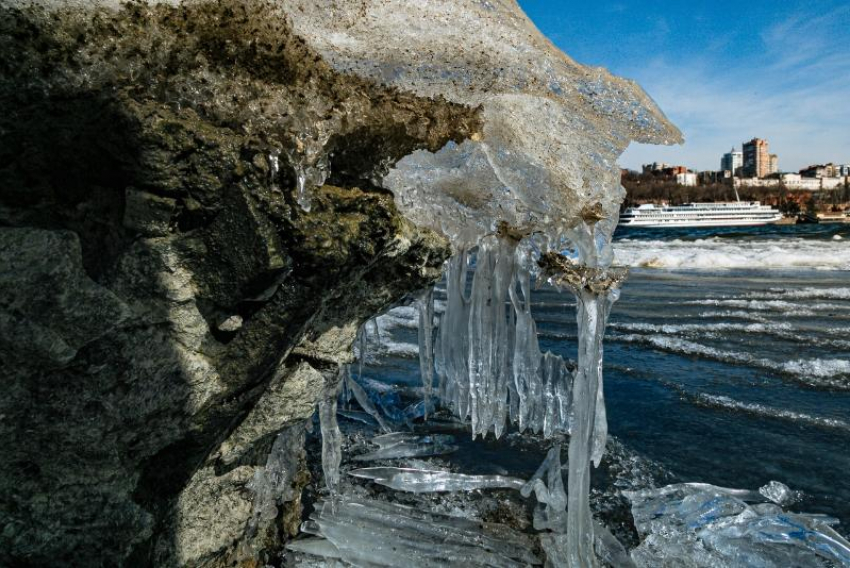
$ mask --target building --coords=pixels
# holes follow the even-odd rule
[[[767,176],[769,172],[770,162],[770,155],[768,149],[768,141],[754,137],[751,141],[743,143],[742,154],[743,154],[742,177],[751,178],[763,178]]]
[[[751,178],[734,178],[733,183],[734,187],[778,187],[780,183],[780,179],[770,179],[749,177]]]
[[[653,162],[654,163],[642,165],[642,169],[643,173],[651,173],[660,172],[664,170],[669,169],[671,166],[665,163]]]
[[[817,191],[821,189],[821,180],[819,179],[804,177],[799,174],[791,173],[781,174],[780,178],[784,186],[793,190],[802,190]]]
[[[768,175],[775,174],[779,172],[778,159],[778,154],[770,154],[768,162]]]
[[[682,186],[696,187],[697,183],[697,174],[692,172],[681,172],[675,174],[676,183]]]
[[[828,174],[831,174],[829,165],[812,165],[803,169],[799,172],[802,177],[811,178],[815,178],[832,177]]]
[[[740,169],[743,165],[743,152],[737,151],[733,148],[730,152],[723,155],[721,159],[721,171],[728,171],[733,176],[740,175]]]
[[[830,190],[841,187],[848,181],[848,177],[820,177],[804,176],[800,174],[787,173],[780,176],[782,182],[788,189],[797,190],[807,190],[811,191]],[[760,181],[771,181],[769,180],[757,180]]]
[[[730,183],[732,176],[732,172],[728,170],[722,170],[720,171],[701,171],[697,173],[697,177],[698,185],[710,185],[720,183]]]

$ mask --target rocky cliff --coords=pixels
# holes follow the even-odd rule
[[[400,158],[421,147],[433,150],[474,135],[480,129],[478,109],[408,94],[332,70],[295,35],[273,4],[255,0],[225,0],[181,5],[130,3],[118,7],[30,4],[0,1],[0,331],[0,439],[5,453],[0,465],[0,564],[19,566],[254,566],[298,527],[300,486],[310,482],[304,471],[294,472],[272,518],[257,515],[253,482],[274,445],[298,457],[305,426],[326,389],[332,388],[361,322],[406,294],[434,282],[449,251],[445,240],[402,219],[390,194],[373,182]],[[298,202],[299,177],[325,182],[307,195],[308,213]],[[309,146],[319,138],[327,151],[326,163],[316,163]]]

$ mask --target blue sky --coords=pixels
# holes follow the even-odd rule
[[[822,0],[764,0],[734,1],[723,0],[625,1],[520,0],[520,4],[542,32],[571,57],[583,64],[604,66],[616,74],[637,80],[685,135],[686,145],[668,148],[632,144],[620,160],[622,166],[637,169],[643,162],[665,161],[700,169],[718,169],[721,154],[756,136],[769,140],[771,153],[778,153],[781,171],[794,171],[814,162],[850,163],[850,1]]]

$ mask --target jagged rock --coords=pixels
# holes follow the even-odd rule
[[[434,282],[449,251],[446,241],[402,219],[389,193],[373,186],[373,177],[416,148],[438,149],[449,140],[461,141],[479,128],[478,110],[436,99],[421,98],[334,71],[292,34],[272,3],[256,0],[147,5],[22,4],[0,0],[0,277],[0,365],[4,395],[0,399],[0,526],[0,564],[20,566],[237,565],[249,550],[259,566],[300,519],[300,500],[274,502],[280,510],[243,546],[255,499],[248,482],[262,468],[279,431],[298,433],[337,365],[348,359],[358,325],[407,293]],[[304,143],[299,134],[319,124],[332,151],[326,184],[313,190],[308,214],[298,203],[296,172],[286,156]],[[307,482],[303,472],[290,482],[295,489]]]

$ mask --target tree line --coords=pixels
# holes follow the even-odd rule
[[[731,183],[713,183],[694,186],[684,186],[676,183],[675,179],[668,176],[628,171],[623,173],[622,183],[627,193],[624,208],[652,202],[665,202],[671,205],[680,205],[693,202],[715,202],[732,201],[736,200],[735,189]],[[738,187],[738,193],[742,201],[758,201],[776,207],[786,215],[794,215],[802,211],[844,211],[850,204],[850,188],[847,184],[834,190],[825,190],[817,192],[806,190],[790,190],[781,183],[774,187]]]

